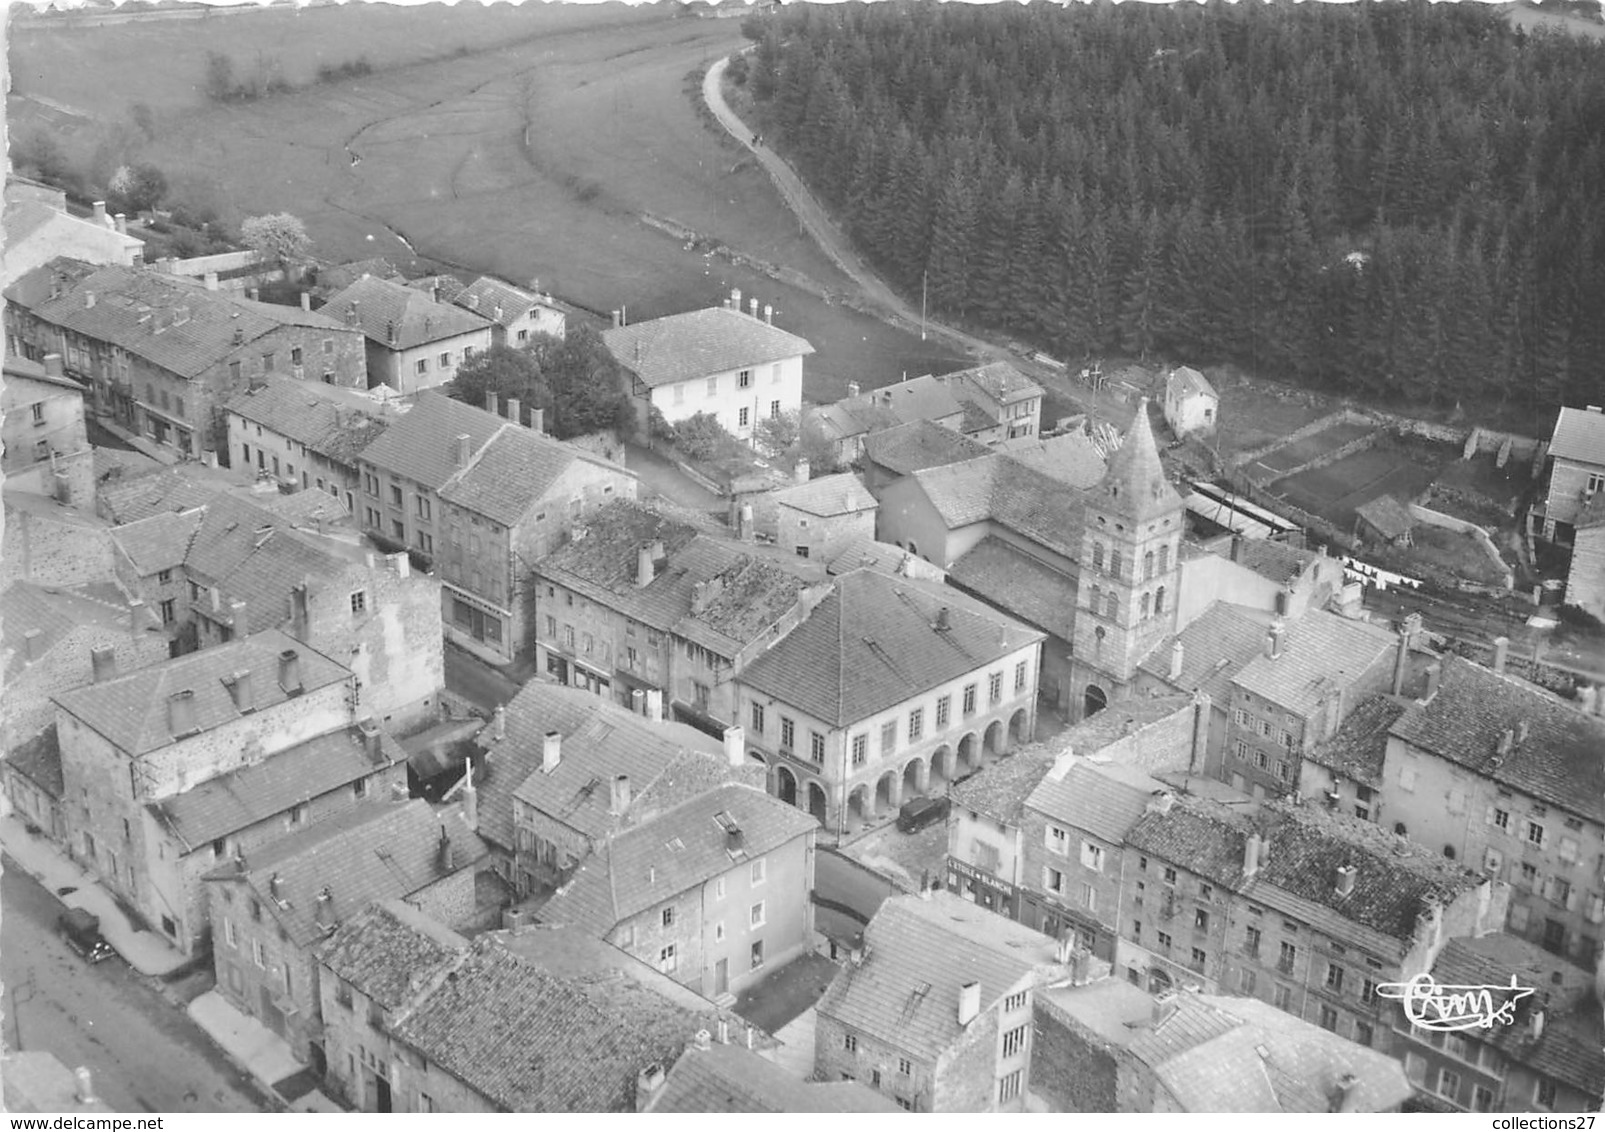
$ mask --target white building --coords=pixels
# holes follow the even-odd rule
[[[1183,366],[1171,371],[1167,377],[1164,402],[1164,417],[1173,432],[1179,437],[1190,433],[1213,434],[1218,426],[1219,410],[1219,394],[1198,370]]]

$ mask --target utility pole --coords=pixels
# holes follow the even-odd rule
[[[928,283],[928,268],[922,274],[922,297],[921,320],[921,338],[922,342],[926,340],[926,318]]]

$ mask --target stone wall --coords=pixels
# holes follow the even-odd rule
[[[1112,1055],[1059,1006],[1038,995],[1034,1008],[1035,1032],[1030,1075],[1032,1092],[1045,1101],[1049,1110],[1057,1112],[1112,1113],[1119,1111],[1117,1104],[1118,1065]]]
[[[34,507],[15,507],[8,505],[5,509],[4,554],[0,556],[0,577],[6,585],[15,580],[28,580],[42,585],[73,586],[96,582],[113,582],[115,577],[112,543],[107,529],[84,521],[63,508],[60,516],[39,513]],[[58,505],[40,500],[42,507],[54,507]]]

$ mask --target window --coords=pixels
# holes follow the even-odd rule
[[[675,404],[683,404],[685,399],[686,387],[684,383],[679,383],[673,386],[673,400]]]
[[[1027,682],[1028,662],[1021,661],[1016,664],[1014,676],[1014,691],[1019,692],[1024,690]]]
[[[1335,964],[1328,964],[1325,982],[1327,989],[1337,993],[1341,993],[1344,979],[1344,968]]]
[[[856,767],[864,765],[867,761],[868,737],[867,733],[860,733],[853,736],[851,742],[851,753],[852,765]]]
[[[260,940],[252,939],[252,956],[254,964],[259,968],[265,969],[265,954]]]
[[[363,778],[355,780],[352,784],[352,790],[354,798],[359,799],[365,798],[368,793],[368,779]]]
[[[1245,952],[1249,957],[1259,957],[1262,941],[1262,933],[1259,928],[1251,926],[1246,929]]]
[[[1541,1078],[1535,1082],[1534,1099],[1537,1107],[1545,1109],[1552,1109],[1556,1102],[1556,1084],[1549,1079]]]
[[[1096,911],[1096,892],[1090,884],[1082,884],[1080,890],[1081,904],[1090,911]],[[995,864],[991,871],[996,871]]]
[[[677,946],[671,942],[660,949],[658,964],[660,972],[671,973],[677,969]]]
[[[856,1035],[850,1033],[843,1036],[843,1048],[848,1052],[857,1052],[857,1040]]]
[[[1285,1011],[1290,1010],[1292,989],[1284,985],[1278,984],[1275,989],[1273,1000],[1276,1007]]]
[[[783,750],[791,750],[794,746],[794,738],[795,726],[793,720],[784,716],[780,716],[780,745]]]
[[[726,936],[726,932],[724,922],[720,920],[715,926],[714,938],[716,943],[723,942]]]
[[[1494,1102],[1494,1093],[1486,1086],[1478,1085],[1474,1087],[1472,1106],[1474,1111],[1481,1112],[1491,1112]]]
[[[994,705],[1000,702],[1002,698],[1003,674],[999,672],[990,673],[988,680],[989,694],[989,703]]]
[[[1122,558],[1121,551],[1117,548],[1113,548],[1110,554],[1110,573],[1118,577],[1121,575],[1122,565]]]
[[[1044,868],[1044,887],[1050,892],[1061,895],[1064,891],[1064,876],[1061,871],[1050,868]]]
[[[238,948],[237,935],[233,921],[225,917],[224,922],[226,943],[232,948]]]
[[[882,1081],[882,1072],[879,1068],[872,1070],[871,1077],[871,1085],[876,1088],[880,1088]]]
[[[262,366],[264,374],[274,372],[275,368],[275,354],[270,352],[262,355]]]
[[[749,426],[750,422],[750,408],[746,407],[741,407],[738,411],[738,427],[744,428]]]
[[[825,756],[825,737],[816,731],[810,731],[810,753],[811,761],[818,764],[823,764]]]
[[[1093,562],[1094,568],[1101,571],[1104,567],[1105,553],[1105,547],[1100,543],[1095,542],[1093,548]]]
[[[1170,934],[1161,931],[1157,933],[1157,939],[1158,945],[1161,950],[1168,951],[1172,946],[1173,940]]]
[[[923,733],[923,708],[916,708],[911,710],[908,719],[908,739],[911,744],[920,739]]]
[[[358,615],[366,610],[366,596],[365,591],[359,590],[352,593],[349,600],[351,612]]]
[[[674,922],[674,909],[672,906],[663,908],[661,915],[661,923],[664,928],[672,927]]]
[[[444,352],[439,355],[438,361],[440,369],[446,369],[451,367],[451,356],[450,352]]]
[[[402,489],[399,485],[390,484],[390,502],[392,506],[401,507],[405,504]]]
[[[1338,1012],[1332,1007],[1324,1004],[1320,1007],[1319,1016],[1319,1025],[1323,1028],[1335,1033],[1338,1025]]]
[[[951,695],[944,695],[938,699],[936,706],[935,725],[939,731],[948,726],[950,720],[951,700]]]
[[[1102,872],[1104,861],[1104,849],[1089,842],[1083,841],[1081,847],[1081,861],[1084,866],[1096,872]]]
[[[1003,1004],[1003,1009],[1005,1013],[1012,1013],[1024,1008],[1026,1004],[1026,992],[1017,992],[1006,997]]]
[[[420,358],[415,364],[415,373],[419,375],[425,375],[428,371],[428,362],[427,358]]]
[[[175,599],[166,599],[159,602],[160,615],[162,624],[167,625],[173,624],[176,620],[175,605]]]
[[[1545,828],[1539,823],[1528,820],[1526,828],[1526,839],[1530,844],[1540,847],[1544,844]]]
[[[1245,968],[1239,970],[1239,993],[1248,996],[1254,995],[1257,978],[1255,970]]]
[[[710,397],[717,397],[718,389],[718,381],[717,377],[711,377],[707,379],[706,388],[706,395]]]
[[[721,876],[715,880],[715,889],[714,894],[715,900],[723,900],[726,895],[726,879]]]
[[[416,509],[418,517],[426,520],[431,518],[431,508],[430,501],[422,495],[416,496]]]
[[[882,726],[880,736],[880,749],[883,756],[889,755],[895,750],[897,731],[896,720],[886,722]]]
[[[999,1102],[1005,1102],[1017,1098],[1020,1094],[1023,1070],[1015,1070],[1001,1078],[999,1085],[999,1091],[998,1096]]]
[[[417,536],[418,540],[417,544],[420,550],[426,553],[432,553],[433,551],[431,534],[419,531]]]
[[[1367,1004],[1375,1004],[1378,997],[1378,983],[1370,978],[1363,978],[1362,983],[1361,999]]]
[[[976,713],[976,707],[978,684],[969,684],[963,690],[963,703],[962,707],[963,715],[967,717]]]
[[[1163,875],[1164,881],[1169,884],[1175,884],[1177,880],[1177,871],[1172,867],[1167,866],[1164,870]]]
[[[764,926],[766,919],[765,901],[759,901],[751,906],[749,913],[749,927],[756,928]]]
[[[898,1072],[904,1076],[909,1076],[912,1072],[912,1062],[908,1059],[900,1057],[898,1065]]]
[[[761,858],[751,862],[750,875],[750,884],[754,886],[763,884],[766,880],[766,859]]]
[[[1196,930],[1207,931],[1209,927],[1209,912],[1203,909],[1195,909],[1194,924]]]
[[[1024,1047],[1027,1030],[1027,1026],[1022,1025],[1005,1033],[1003,1038],[1002,1055],[1006,1057],[1011,1057],[1020,1053]]]
[[[1291,973],[1296,959],[1296,946],[1283,940],[1280,945],[1280,953],[1278,961],[1278,970],[1284,973]]]
[[[781,403],[778,399],[770,402],[770,418],[778,418],[781,414]]]

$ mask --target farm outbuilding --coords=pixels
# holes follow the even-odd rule
[[[1378,539],[1396,547],[1412,546],[1412,533],[1416,520],[1407,506],[1391,495],[1385,495],[1356,508],[1356,535],[1363,539]]]
[[[1199,371],[1183,365],[1167,374],[1164,403],[1164,417],[1173,432],[1179,437],[1194,433],[1212,435],[1217,428],[1219,413],[1219,396],[1215,389]]]

